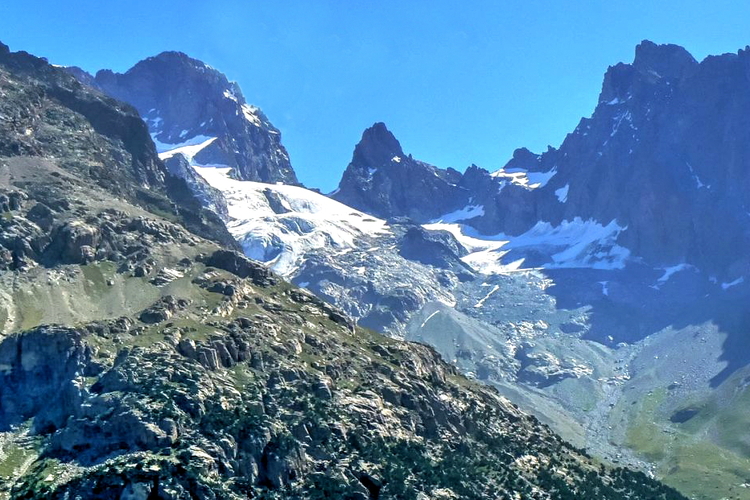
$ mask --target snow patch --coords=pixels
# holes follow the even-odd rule
[[[157,149],[158,155],[161,160],[165,160],[177,154],[181,154],[186,158],[189,163],[193,164],[193,157],[212,143],[218,138],[199,135],[191,138],[181,143],[173,144],[161,143],[153,135],[152,138]]]
[[[420,326],[420,328],[424,328],[427,323],[436,315],[439,313],[439,310],[436,310],[425,319]]]
[[[503,274],[531,269],[523,266],[524,257],[503,264],[502,259],[513,249],[520,255],[529,250],[548,256],[549,261],[541,267],[549,269],[570,268],[586,268],[607,270],[623,268],[630,256],[630,251],[615,243],[619,234],[628,228],[619,226],[615,220],[605,225],[593,220],[585,220],[577,217],[570,221],[566,220],[556,227],[547,222],[539,222],[527,232],[517,236],[509,236],[501,233],[494,235],[481,235],[475,229],[461,224],[441,222],[423,225],[427,230],[445,230],[451,232],[469,253],[460,259],[481,274]]]
[[[451,212],[435,219],[434,222],[441,222],[448,223],[457,222],[470,219],[476,217],[485,215],[484,206],[480,205],[469,205],[461,209]]]
[[[385,222],[346,206],[321,194],[299,187],[280,184],[275,185],[232,179],[229,175],[231,169],[227,167],[195,166],[195,170],[213,187],[221,191],[227,202],[229,220],[226,227],[241,245],[246,255],[265,263],[275,271],[285,277],[294,275],[308,253],[317,249],[330,248],[332,253],[357,248],[357,238],[391,233]]]
[[[259,116],[259,108],[244,103],[241,107],[243,113],[246,120],[256,126],[260,127],[262,126],[262,122]]]
[[[234,93],[231,90],[227,89],[225,91],[224,89],[223,96],[226,98],[231,100],[235,102],[238,102],[238,100]]]
[[[668,281],[671,276],[678,272],[686,270],[693,268],[693,266],[688,264],[683,263],[674,266],[663,268],[664,273],[657,281],[657,283],[662,284]]]
[[[484,304],[486,300],[496,292],[500,289],[499,285],[495,285],[488,294],[478,301],[473,307],[476,308],[481,308]]]
[[[456,239],[469,253],[460,259],[478,272],[489,275],[494,274],[506,274],[518,270],[523,261],[523,259],[507,265],[502,264],[501,259],[508,251],[501,248],[509,241],[483,236],[477,238],[467,235],[474,229],[460,224],[439,222],[423,225],[426,230],[444,230],[450,232]]]
[[[614,219],[605,226],[598,222],[591,219],[584,221],[579,216],[570,221],[565,220],[558,226],[553,226],[547,222],[539,222],[527,232],[517,237],[512,238],[508,246],[513,249],[533,248],[537,250],[546,250],[550,252],[557,252],[551,255],[552,263],[546,264],[544,268],[581,268],[604,269],[622,269],[630,255],[630,250],[616,244],[617,236],[628,227],[620,227]]]
[[[722,289],[725,290],[743,283],[744,281],[744,276],[743,278],[742,276],[730,282],[726,282],[721,284]]]
[[[565,203],[567,200],[567,198],[569,190],[569,184],[566,184],[566,185],[559,189],[555,190],[555,194],[561,203]]]
[[[556,175],[558,169],[554,168],[545,172],[539,172],[529,171],[525,169],[505,169],[503,168],[490,174],[493,177],[501,179],[518,186],[531,190],[543,187]]]

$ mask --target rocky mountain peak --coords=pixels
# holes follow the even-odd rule
[[[680,78],[690,69],[695,67],[698,63],[688,51],[680,46],[672,44],[658,44],[644,39],[640,44],[636,46],[633,67],[643,72],[651,72],[655,73],[661,77],[672,78]]]
[[[247,103],[237,83],[229,81],[225,75],[208,65],[181,52],[164,52],[139,62],[123,74],[101,69],[93,77],[74,67],[68,70],[83,83],[96,87],[111,96],[132,104],[146,122],[161,154],[185,145],[195,146],[205,142],[205,147],[199,148],[189,160],[196,165],[225,165],[234,168],[237,176],[245,180],[274,183],[299,184],[281,139],[281,134],[260,109]]]
[[[453,169],[444,170],[417,160],[404,153],[399,142],[381,121],[362,132],[362,138],[355,148],[352,160],[345,170],[338,188],[332,195],[334,199],[350,206],[383,218],[403,216],[422,221],[429,220],[456,209],[467,201],[465,190],[459,186],[461,174]]]
[[[650,95],[654,93],[653,84],[671,85],[673,81],[678,81],[697,69],[699,64],[687,50],[677,45],[671,44],[656,44],[645,39],[635,48],[635,56],[633,64],[619,63],[609,68],[605,75],[599,102],[607,104],[624,102],[634,95],[645,94]]]
[[[352,162],[365,167],[376,168],[390,162],[395,158],[404,156],[400,143],[382,122],[377,122],[363,132],[360,142],[356,145],[353,156]]]
[[[524,147],[523,148],[519,148],[514,151],[512,159],[503,167],[507,170],[510,169],[536,169],[540,159],[540,155],[534,153]]]

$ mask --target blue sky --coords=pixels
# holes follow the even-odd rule
[[[713,0],[603,1],[478,0],[472,1],[247,0],[189,1],[35,1],[1,0],[0,5],[0,40],[16,49],[48,57],[53,64],[78,65],[92,72],[103,67],[123,72],[139,60],[165,50],[179,50],[204,61],[238,81],[248,101],[261,107],[281,132],[293,164],[304,184],[328,191],[335,187],[363,130],[376,121],[384,121],[401,142],[405,151],[426,162],[463,171],[471,162],[493,171],[505,164],[516,147],[525,146],[538,152],[559,144],[583,116],[591,115],[608,65],[632,61],[635,45],[643,39],[683,45],[699,60],[707,55],[734,51],[750,43],[750,2]]]

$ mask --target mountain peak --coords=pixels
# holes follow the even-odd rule
[[[196,138],[213,139],[211,143],[192,157],[199,164],[224,165],[235,169],[240,178],[250,181],[298,183],[287,153],[281,142],[281,135],[260,109],[247,103],[237,83],[229,81],[225,75],[216,69],[182,52],[167,51],[140,61],[122,75],[108,70],[100,70],[90,83],[111,96],[131,104],[137,109],[148,125],[150,133],[160,144],[161,152],[167,151]],[[85,75],[73,72],[78,78],[86,82]]]
[[[377,122],[363,132],[360,142],[356,145],[352,159],[345,171],[339,184],[339,188],[331,197],[356,209],[384,218],[405,216],[420,221],[430,220],[466,204],[465,193],[457,186],[462,175],[453,169],[444,170],[417,160],[404,153],[399,142],[382,122]]]
[[[654,72],[661,77],[678,78],[682,76],[686,70],[698,64],[698,63],[688,51],[679,45],[671,44],[657,44],[648,40],[645,40],[636,46],[633,67],[641,71],[648,72]]]
[[[387,128],[383,122],[377,122],[365,130],[360,141],[355,148],[353,158],[353,163],[369,167],[376,168],[390,162],[395,157],[402,157],[404,154],[399,142],[391,132]]]
[[[533,153],[528,149],[524,147],[514,150],[512,159],[503,167],[507,169],[514,168],[528,169],[538,166],[540,155]]]
[[[164,51],[156,55],[149,57],[135,64],[130,70],[131,71],[139,67],[140,66],[154,64],[154,63],[161,64],[168,64],[172,65],[177,64],[188,64],[197,67],[209,67],[205,63],[197,59],[191,57],[184,52],[176,51]]]
[[[608,68],[604,80],[599,100],[600,103],[620,103],[628,100],[634,91],[644,83],[647,87],[664,79],[680,79],[697,68],[699,64],[687,50],[680,46],[673,44],[657,44],[648,40],[644,40],[636,46],[634,60],[632,64],[619,63]]]

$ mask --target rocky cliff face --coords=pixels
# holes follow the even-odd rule
[[[233,241],[219,218],[211,212],[203,209],[186,188],[184,181],[170,174],[159,159],[145,126],[134,109],[80,84],[64,71],[26,53],[10,53],[6,46],[0,46],[0,81],[5,97],[0,105],[5,120],[0,128],[3,192],[0,196],[7,215],[2,221],[0,267],[13,268],[50,262],[81,262],[80,245],[107,254],[112,248],[101,248],[107,228],[94,225],[95,221],[85,221],[86,211],[80,207],[88,202],[76,198],[76,192],[95,188],[108,195],[95,194],[97,200],[109,199],[110,208],[127,203],[145,210],[157,210],[170,215],[203,236],[232,245]],[[28,210],[29,218],[13,218],[12,212],[19,209]],[[76,243],[73,249],[67,245],[72,238]]]
[[[0,452],[0,498],[45,499],[343,498],[360,500],[394,498],[530,498],[683,499],[681,495],[636,471],[602,466],[492,391],[466,380],[428,347],[396,341],[358,328],[336,308],[278,278],[266,268],[201,235],[211,230],[184,181],[177,185],[158,158],[142,124],[130,108],[80,85],[68,74],[36,58],[0,47],[0,88],[3,93],[0,156]]]
[[[281,142],[281,135],[260,109],[247,103],[238,85],[228,81],[223,74],[207,65],[178,52],[165,52],[140,62],[122,75],[108,70],[101,70],[93,77],[75,69],[71,71],[85,83],[93,85],[109,95],[135,106],[147,124],[160,150],[172,149],[201,137],[203,141],[212,138],[216,139],[195,156],[195,161],[200,164],[225,165],[234,168],[238,177],[247,180],[274,183],[298,184],[287,153]]]
[[[699,64],[681,47],[644,42],[637,47],[633,64],[618,64],[607,71],[597,108],[590,119],[584,119],[558,150],[552,150],[539,156],[539,169],[558,171],[547,186],[549,191],[566,188],[567,200],[558,207],[548,203],[540,206],[541,216],[551,218],[554,211],[568,218],[574,214],[603,221],[615,219],[628,228],[619,240],[637,255],[655,264],[689,263],[707,272],[733,279],[747,271],[748,261],[735,249],[748,247],[747,188],[750,172],[747,168],[750,100],[747,95],[749,57],[746,51],[707,58]]]
[[[737,248],[749,248],[750,220],[747,215],[749,171],[747,167],[750,100],[747,94],[749,52],[710,57],[699,63],[681,47],[644,41],[637,47],[634,63],[613,65],[606,73],[598,105],[590,118],[584,118],[559,148],[538,155],[520,148],[504,168],[491,174],[473,166],[463,174],[422,166],[413,160],[399,164],[391,159],[401,155],[397,142],[372,139],[386,134],[380,124],[367,131],[343,177],[336,198],[376,215],[409,216],[423,222],[467,206],[482,207],[463,221],[485,234],[521,235],[541,221],[556,225],[577,217],[605,224],[615,221],[623,228],[617,242],[653,266],[687,263],[729,281],[749,272],[747,258]]]
[[[461,176],[456,170],[442,170],[404,154],[398,141],[383,123],[377,123],[363,132],[362,138],[355,148],[352,160],[344,173],[338,189],[332,194],[333,198],[345,204],[380,217],[405,216],[420,220],[428,220],[465,205],[468,201],[468,193],[457,185]]]

